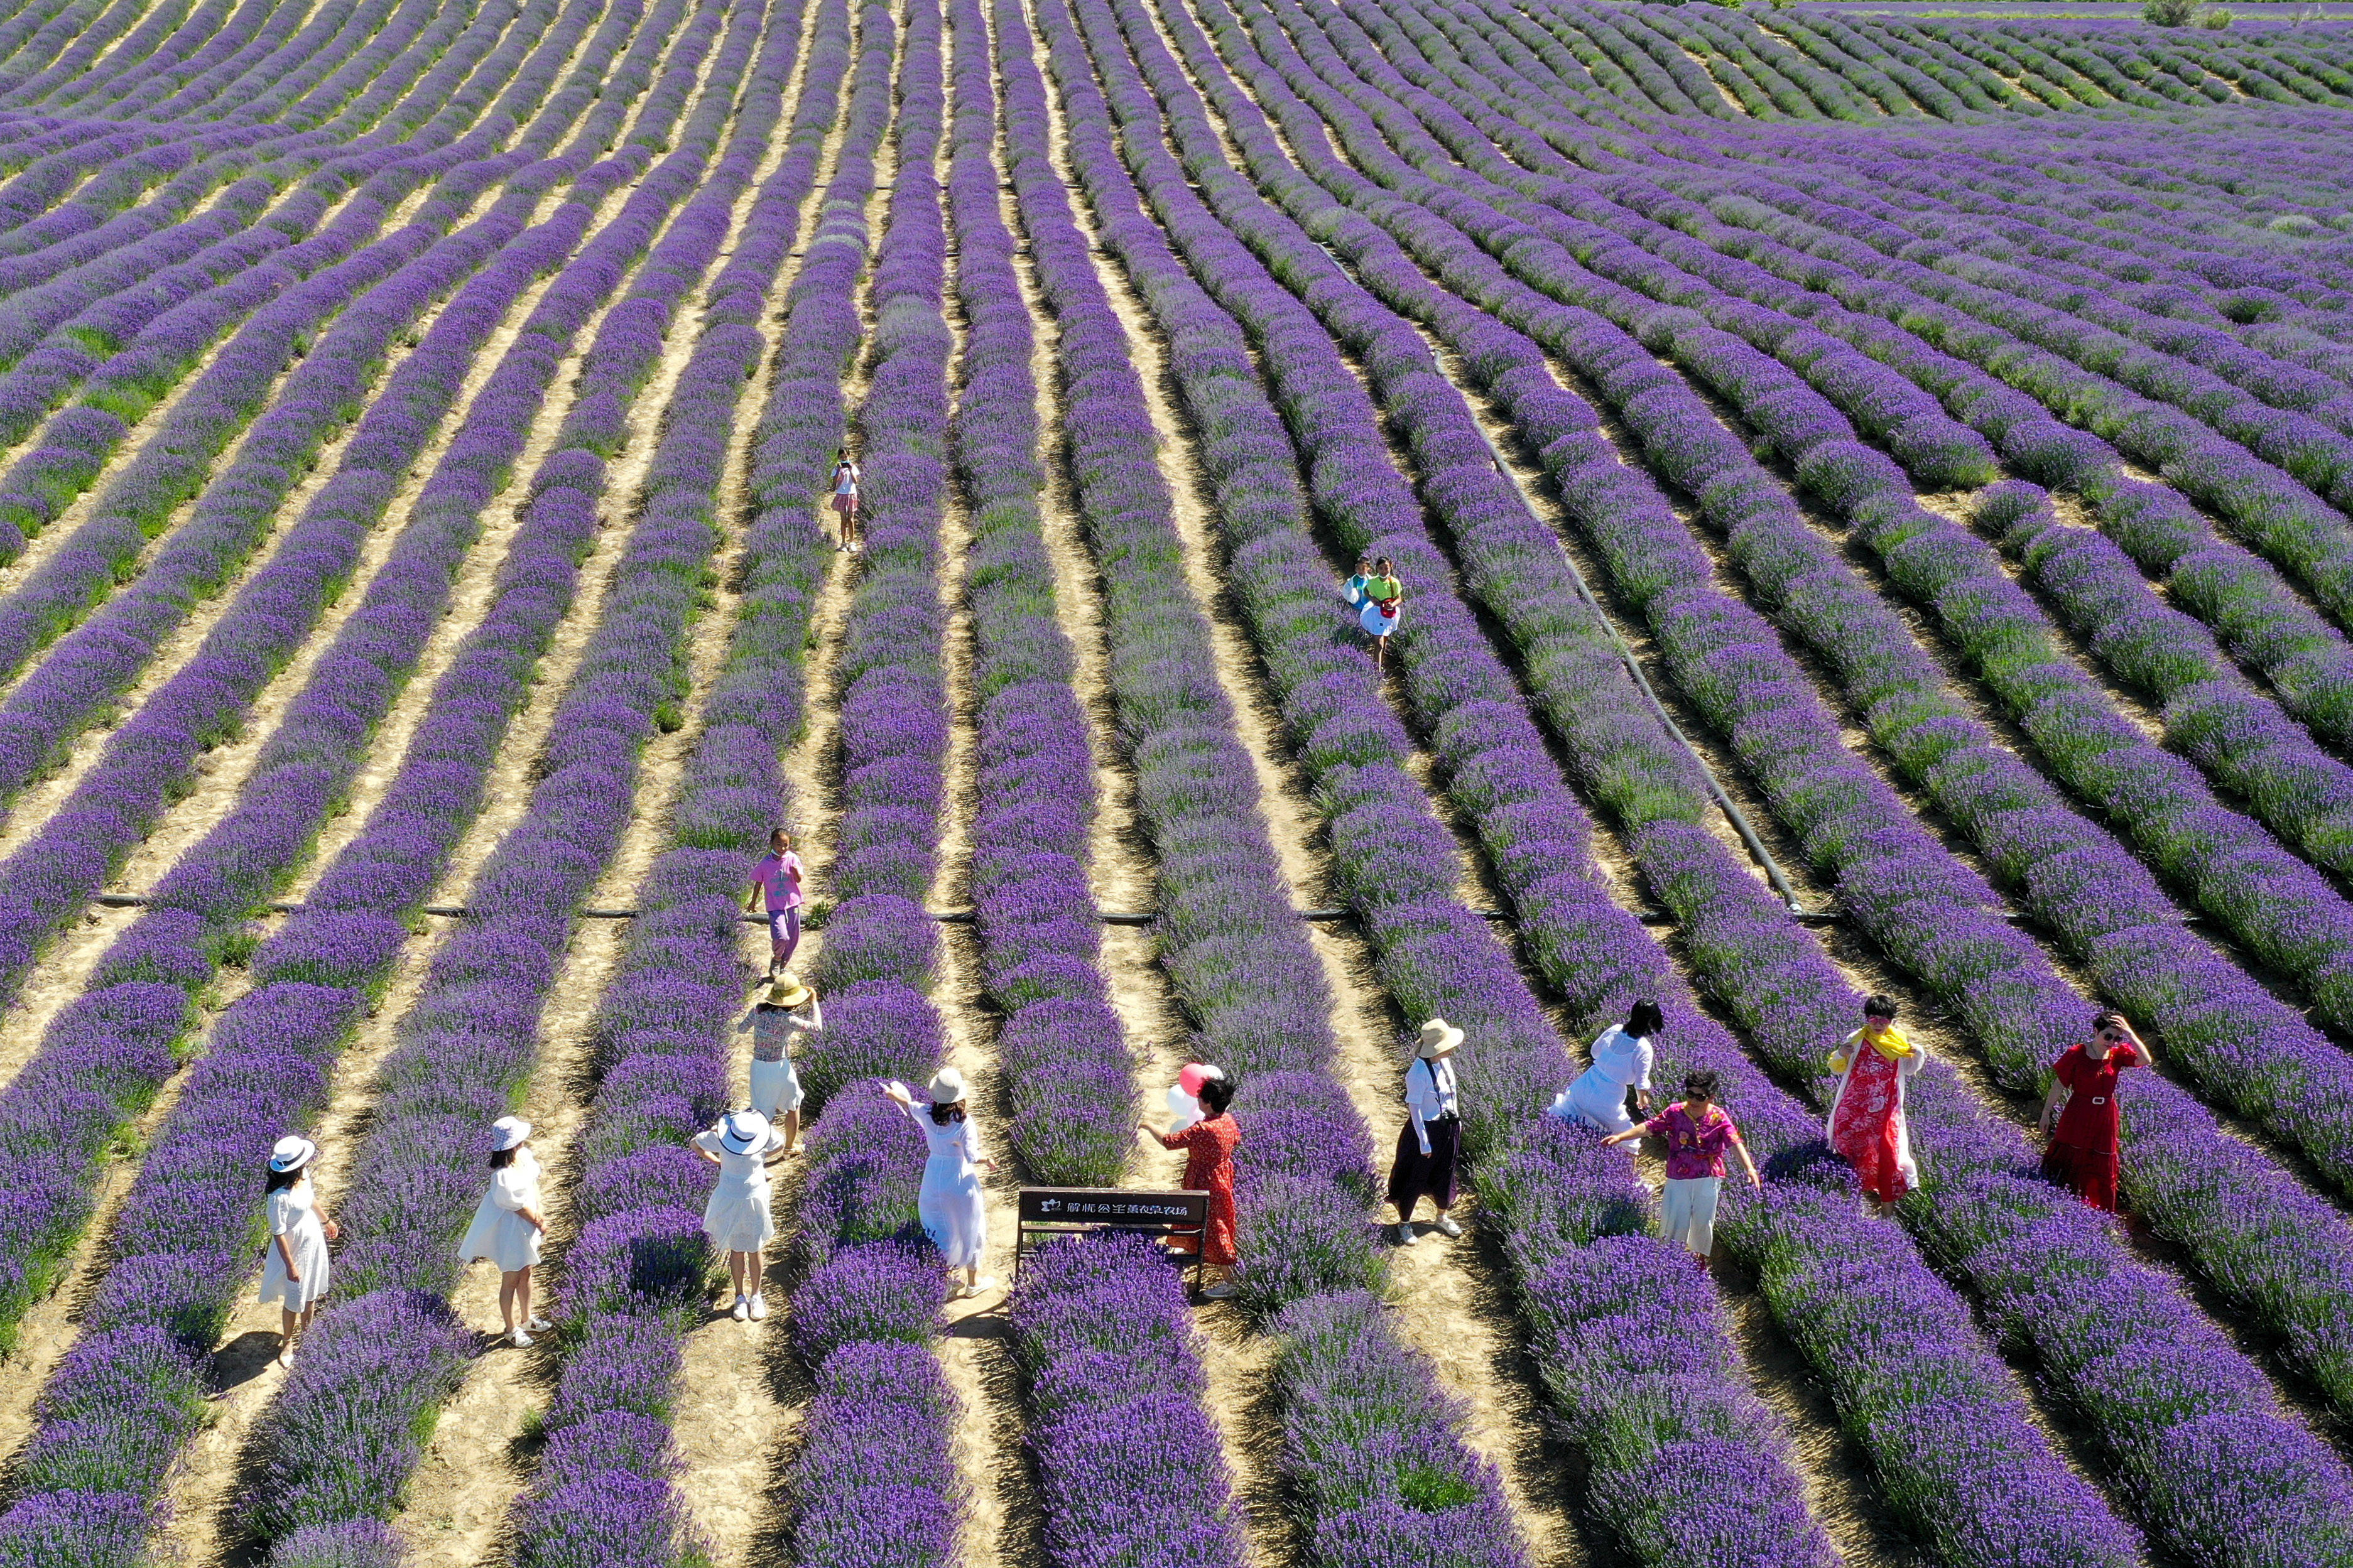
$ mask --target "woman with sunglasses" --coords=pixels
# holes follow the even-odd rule
[[[2052,1067],[2053,1079],[2042,1109],[2040,1126],[2051,1140],[2041,1163],[2044,1177],[2074,1192],[2088,1206],[2116,1212],[2120,1118],[2116,1094],[2118,1075],[2127,1068],[2153,1066],[2153,1055],[2120,1012],[2104,1010],[2093,1020],[2094,1044],[2071,1046]]]

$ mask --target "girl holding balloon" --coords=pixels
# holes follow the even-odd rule
[[[1228,1111],[1236,1086],[1219,1068],[1188,1063],[1167,1098],[1176,1121],[1165,1135],[1140,1122],[1136,1131],[1167,1149],[1186,1149],[1188,1158],[1181,1186],[1186,1191],[1207,1191],[1209,1195],[1207,1229],[1199,1243],[1203,1262],[1220,1269],[1229,1269],[1239,1262],[1235,1243],[1234,1152],[1240,1140],[1239,1128]],[[1229,1278],[1205,1286],[1201,1295],[1213,1301],[1232,1299],[1238,1289]],[[1171,1250],[1188,1252],[1194,1248],[1191,1237],[1171,1238]]]

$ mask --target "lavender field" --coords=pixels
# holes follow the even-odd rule
[[[2353,24],[2264,5],[2191,25],[1590,0],[0,0],[0,1568],[2353,1568]],[[774,825],[793,829],[810,877],[804,1151],[777,1168],[765,1321],[741,1321],[701,1222],[715,1173],[689,1143],[746,1093],[745,1013],[770,947],[744,895]],[[1239,1079],[1239,1290],[1209,1304],[1138,1240],[1060,1244],[1013,1269],[1018,1187],[1176,1184],[1182,1161],[1133,1137],[1189,1060]],[[1662,1162],[1543,1114],[1639,998],[1659,1002],[1658,1089],[1712,1069],[1766,1180],[1726,1183],[1711,1268],[1662,1237]],[[1824,1139],[1831,1052],[1881,992],[1929,1057],[1908,1105],[1921,1184],[1882,1217]],[[2158,1060],[2122,1088],[2121,1218],[2042,1180],[2036,1121],[2053,1061],[2105,1007],[2129,1014]],[[1434,1016],[1461,1026],[1465,1235],[1398,1247],[1380,1201],[1415,1031]],[[974,1087],[997,1289],[957,1298],[915,1220],[923,1139],[881,1088],[954,1066]],[[533,1122],[548,1222],[536,1342],[502,1339],[496,1269],[458,1258],[501,1115]],[[338,1222],[331,1289],[287,1365],[261,1283],[266,1161],[289,1132],[318,1142],[317,1191]],[[1361,553],[1395,562],[1404,616],[1379,668],[1338,589]],[[863,466],[862,551],[838,549],[827,478],[844,444]]]

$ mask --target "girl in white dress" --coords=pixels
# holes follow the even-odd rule
[[[495,1143],[490,1161],[493,1176],[458,1252],[462,1263],[487,1258],[501,1272],[500,1304],[506,1335],[516,1347],[529,1347],[532,1334],[553,1327],[533,1312],[533,1273],[540,1258],[544,1225],[539,1185],[540,1167],[527,1142],[533,1126],[521,1117],[500,1118],[492,1126]]]
[[[755,1005],[737,1026],[736,1033],[752,1033],[754,1044],[750,1067],[750,1105],[775,1122],[781,1116],[784,1155],[790,1156],[797,1143],[803,1091],[795,1068],[795,1047],[802,1036],[822,1032],[824,1026],[821,1005],[814,990],[787,971],[769,986],[765,1000]]]
[[[1595,1040],[1590,1048],[1591,1067],[1556,1097],[1547,1110],[1550,1115],[1609,1134],[1626,1131],[1634,1125],[1624,1106],[1629,1087],[1635,1090],[1638,1106],[1647,1113],[1651,1106],[1652,1037],[1662,1031],[1663,1018],[1656,1003],[1648,1000],[1635,1002],[1624,1025],[1612,1026]]]
[[[760,1111],[749,1109],[727,1113],[713,1127],[697,1135],[691,1144],[704,1158],[720,1166],[721,1175],[706,1205],[702,1226],[715,1249],[725,1252],[735,1297],[731,1315],[736,1320],[765,1320],[768,1313],[763,1291],[765,1243],[775,1236],[768,1171],[785,1142]]]
[[[310,1174],[319,1151],[314,1142],[292,1133],[277,1141],[270,1156],[265,1191],[269,1236],[259,1301],[281,1305],[281,1345],[278,1362],[290,1366],[296,1340],[311,1321],[317,1302],[329,1288],[331,1271],[328,1246],[340,1233],[318,1201]]]
[[[975,1130],[967,1115],[965,1086],[960,1073],[949,1067],[937,1073],[928,1085],[929,1104],[918,1110],[906,1086],[894,1080],[885,1084],[885,1093],[906,1110],[925,1138],[928,1157],[917,1201],[923,1228],[942,1252],[950,1271],[965,1277],[952,1294],[969,1299],[997,1287],[997,1279],[977,1273],[986,1244],[985,1198],[978,1170],[996,1171],[996,1163],[979,1155]]]

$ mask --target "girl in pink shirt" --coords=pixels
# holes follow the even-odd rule
[[[754,866],[745,906],[748,912],[765,897],[772,943],[771,980],[784,975],[800,938],[803,865],[792,850],[790,836],[779,827],[771,831],[769,854]]]
[[[1647,1121],[1603,1140],[1605,1147],[1648,1135],[1662,1137],[1667,1144],[1666,1179],[1662,1198],[1662,1226],[1665,1239],[1684,1244],[1704,1271],[1709,1265],[1726,1147],[1736,1152],[1753,1187],[1761,1188],[1761,1180],[1734,1121],[1714,1101],[1720,1087],[1717,1074],[1700,1069],[1686,1076],[1683,1100]]]

